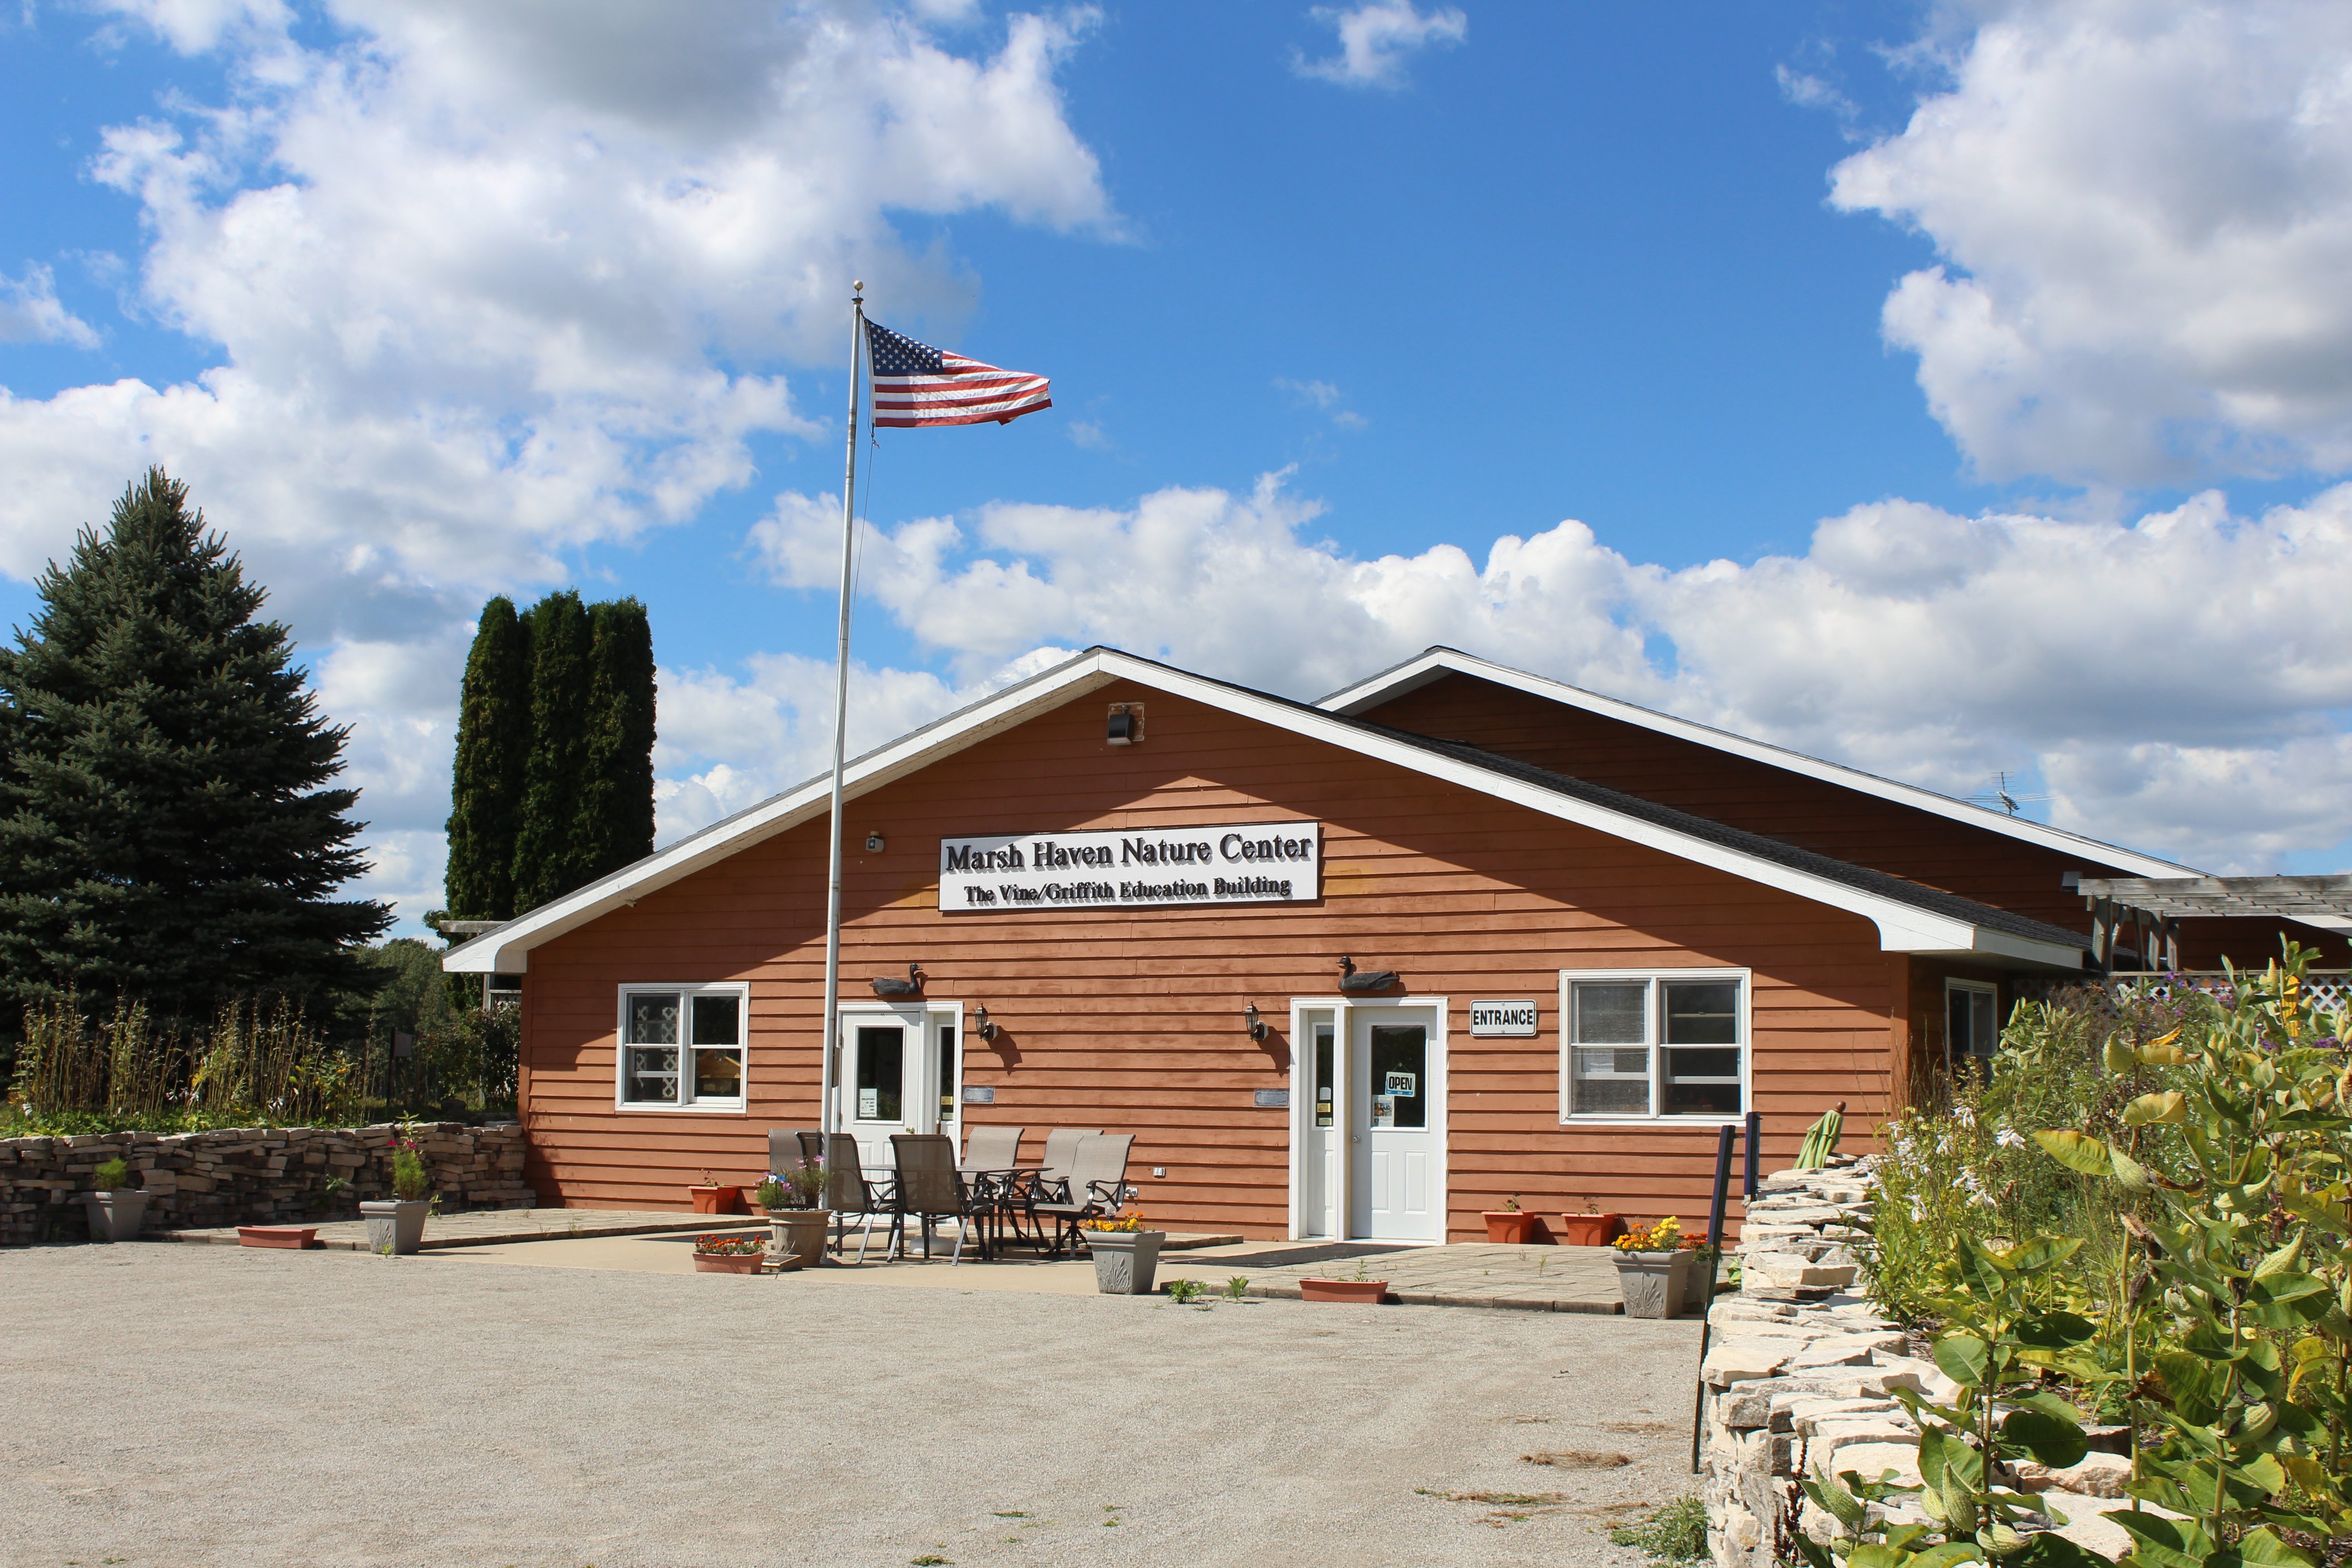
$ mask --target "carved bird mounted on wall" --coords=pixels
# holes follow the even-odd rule
[[[1402,977],[1397,972],[1387,970],[1358,972],[1349,956],[1343,956],[1339,962],[1341,975],[1339,989],[1345,994],[1377,992],[1402,986]]]
[[[911,963],[908,965],[908,976],[903,980],[893,977],[876,977],[869,983],[876,995],[885,997],[919,995],[924,977],[918,963]]]

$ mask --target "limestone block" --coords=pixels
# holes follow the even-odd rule
[[[1898,1411],[1902,1407],[1889,1400],[1842,1399],[1819,1395],[1776,1396],[1772,1403],[1772,1425],[1776,1429],[1784,1427],[1804,1436],[1812,1436],[1821,1421]]]
[[[1820,1337],[1790,1358],[1789,1371],[1797,1371],[1827,1366],[1871,1364],[1878,1352],[1899,1351],[1906,1338],[1898,1332],[1890,1332],[1840,1334]]]
[[[1803,1439],[1809,1444],[1808,1463],[1817,1459],[1829,1464],[1832,1474],[1841,1467],[1834,1458],[1842,1448],[1863,1444],[1917,1447],[1920,1437],[1916,1430],[1892,1417],[1862,1417],[1843,1421],[1829,1420],[1817,1423],[1814,1431]]]
[[[1785,1342],[1751,1339],[1720,1341],[1711,1346],[1701,1368],[1701,1381],[1719,1387],[1741,1380],[1769,1377],[1778,1373],[1787,1361],[1790,1351]]]
[[[1855,1443],[1842,1446],[1835,1451],[1833,1477],[1850,1468],[1867,1481],[1878,1481],[1886,1470],[1895,1470],[1896,1484],[1921,1485],[1916,1438],[1909,1442],[1879,1444]]]
[[[2053,1526],[2058,1535],[2086,1550],[2115,1561],[2134,1548],[2135,1539],[2107,1516],[2131,1508],[2134,1500],[2127,1498],[2102,1498],[2075,1493],[2054,1491],[2043,1494],[2043,1504],[2063,1515],[2069,1522]],[[2142,1509],[2169,1520],[2182,1517],[2152,1504],[2141,1503]]]
[[[1743,1268],[1774,1286],[1786,1289],[1841,1289],[1853,1283],[1859,1269],[1853,1265],[1819,1265],[1801,1254],[1786,1252],[1769,1252],[1748,1255]]]
[[[2021,1489],[2038,1491],[2055,1489],[2103,1499],[2123,1499],[2123,1486],[2131,1475],[2131,1461],[2123,1456],[2094,1452],[2074,1466],[2053,1468],[2031,1460],[2017,1461],[2013,1468]],[[2057,1500],[2063,1508],[2063,1499]]]

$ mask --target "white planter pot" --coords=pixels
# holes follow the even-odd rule
[[[368,1225],[369,1249],[381,1254],[388,1250],[395,1255],[409,1255],[418,1251],[430,1207],[429,1199],[407,1200],[370,1200],[360,1204],[361,1213]]]
[[[1625,1315],[1637,1318],[1660,1319],[1679,1317],[1683,1312],[1693,1256],[1685,1250],[1664,1252],[1617,1252],[1614,1258],[1623,1300]]]
[[[141,1189],[98,1190],[86,1194],[91,1239],[116,1243],[136,1238],[142,1226],[146,1194]]]
[[[772,1236],[768,1255],[782,1269],[790,1270],[818,1263],[824,1255],[832,1212],[825,1209],[768,1209]]]
[[[1159,1231],[1083,1233],[1094,1259],[1099,1294],[1146,1295],[1153,1291],[1159,1253],[1168,1233]]]

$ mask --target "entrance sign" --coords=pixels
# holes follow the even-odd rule
[[[1470,1004],[1470,1033],[1475,1037],[1535,1037],[1538,1031],[1537,1004],[1532,1000],[1480,1000]]]
[[[1247,825],[941,839],[940,908],[943,913],[1093,907],[1192,906],[1316,900],[1320,895],[1319,822],[1282,822]]]

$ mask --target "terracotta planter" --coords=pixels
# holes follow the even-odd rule
[[[734,1215],[748,1212],[743,1201],[743,1189],[739,1185],[689,1186],[693,1214]]]
[[[293,1226],[238,1226],[239,1245],[247,1247],[299,1249],[316,1246],[316,1227]]]
[[[1679,1317],[1683,1312],[1692,1254],[1686,1251],[1650,1252],[1618,1251],[1614,1258],[1627,1317],[1659,1319]]]
[[[1153,1291],[1158,1258],[1167,1232],[1154,1231],[1083,1233],[1096,1267],[1098,1294],[1147,1295]]]
[[[136,1238],[142,1226],[146,1194],[140,1188],[93,1191],[86,1195],[91,1239],[110,1242],[126,1241]]]
[[[1389,1282],[1385,1280],[1363,1280],[1302,1279],[1300,1282],[1303,1300],[1364,1305],[1379,1304],[1384,1297]]]
[[[419,1248],[430,1206],[429,1199],[363,1201],[359,1207],[367,1225],[370,1251],[403,1256],[415,1254]]]
[[[1483,1216],[1487,1229],[1487,1240],[1491,1243],[1510,1245],[1527,1245],[1532,1243],[1536,1215],[1522,1211],[1507,1210],[1504,1211],[1483,1211]]]
[[[740,1255],[723,1255],[697,1251],[693,1256],[696,1271],[758,1275],[767,1261],[761,1254]]]
[[[1604,1246],[1625,1230],[1622,1216],[1615,1214],[1598,1215],[1564,1213],[1561,1216],[1560,1238],[1563,1245],[1586,1246]]]
[[[767,1213],[772,1233],[770,1258],[780,1269],[792,1270],[819,1262],[823,1258],[832,1212],[824,1209],[768,1209]]]

